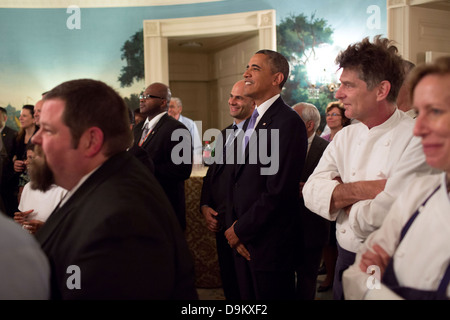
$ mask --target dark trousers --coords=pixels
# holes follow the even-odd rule
[[[342,283],[342,275],[345,270],[354,263],[356,257],[356,253],[348,251],[339,246],[339,242],[337,245],[338,251],[338,255],[336,263],[335,271],[335,275],[333,285],[333,296],[334,300],[345,300],[344,295]]]
[[[223,230],[216,233],[216,239],[218,259],[219,266],[222,283],[222,286],[226,300],[240,300],[239,290],[235,268],[234,263],[234,254],[233,250],[229,245]]]
[[[296,298],[302,300],[315,300],[317,278],[321,260],[322,256],[323,246],[318,247],[310,248],[303,249],[303,256],[299,265],[296,269],[297,282],[296,283]]]
[[[291,300],[295,298],[295,274],[294,270],[290,271],[285,270],[265,271],[254,270],[253,265],[235,252],[235,262],[236,272],[238,280],[241,299],[244,300]]]

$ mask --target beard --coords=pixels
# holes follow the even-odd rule
[[[35,158],[31,161],[29,171],[30,181],[30,185],[31,189],[36,190],[36,189],[44,192],[50,189],[55,182],[53,173],[47,163],[46,158],[40,145],[35,145]]]

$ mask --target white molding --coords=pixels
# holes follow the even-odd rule
[[[206,16],[170,19],[150,20],[143,20],[144,37],[145,81],[146,86],[154,82],[169,83],[168,49],[167,44],[168,38],[175,37],[207,37],[246,32],[251,31],[257,31],[259,35],[259,49],[267,49],[276,50],[276,23],[275,10],[263,10],[230,14]]]
[[[79,7],[85,8],[130,7],[164,6],[179,5],[212,2],[218,2],[224,0],[110,0],[106,1],[102,0],[0,0],[0,8],[66,8],[71,5],[75,5]]]
[[[450,22],[450,11],[442,4],[449,3],[449,1],[431,0],[388,0],[388,38],[396,41],[399,52],[404,58],[418,64],[426,61],[426,52],[432,51],[437,52],[450,52]]]

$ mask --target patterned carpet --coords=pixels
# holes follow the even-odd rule
[[[225,300],[222,288],[197,288],[197,291],[199,296],[199,300]],[[318,291],[316,294],[316,300],[333,300],[332,288],[331,290],[324,292],[319,293]],[[321,284],[325,277],[325,275],[320,275],[318,276],[317,287]]]
[[[199,296],[199,300],[225,300],[225,299],[222,288],[207,288],[209,289],[201,288],[197,288],[197,291]]]

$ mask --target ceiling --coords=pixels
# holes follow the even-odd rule
[[[208,54],[216,52],[230,46],[248,39],[257,35],[257,31],[252,31],[250,32],[246,32],[240,33],[219,35],[215,36],[195,37],[172,37],[168,39],[169,52],[192,53],[204,53]]]

